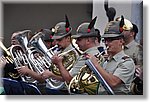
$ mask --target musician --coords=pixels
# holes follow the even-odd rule
[[[138,29],[137,25],[134,24],[129,21],[130,20],[124,19],[126,27],[127,28],[123,29],[124,39],[125,43],[124,50],[125,54],[129,55],[134,61],[134,62],[136,66],[136,70],[135,77],[138,77],[134,79],[136,80],[137,78],[139,79],[138,82],[133,81],[133,83],[136,83],[140,89],[138,91],[140,92],[135,92],[132,94],[143,94],[143,78],[142,74],[143,70],[143,49],[142,45],[141,45],[135,41],[136,35],[138,33]],[[139,81],[139,86],[138,84]]]
[[[56,40],[52,39],[52,38],[54,34],[54,31],[53,33],[51,29],[41,29],[40,32],[44,33],[44,35],[42,39],[43,39],[44,43],[48,49],[49,49],[56,45],[56,43],[57,45]]]
[[[123,37],[124,37],[122,33],[122,28],[123,27],[119,26],[121,22],[119,21],[112,21],[108,23],[105,29],[104,35],[102,36],[105,40],[105,45],[109,47],[107,51],[109,56],[109,60],[106,65],[105,67],[100,66],[97,62],[96,58],[94,56],[90,55],[86,56],[87,58],[91,59],[91,60],[98,71],[103,77],[110,87],[111,87],[115,94],[121,95],[122,94],[131,94],[129,88],[134,76],[135,69],[135,65],[133,60],[129,56],[125,54],[123,49],[122,48],[122,47],[124,43]],[[100,84],[99,90],[99,94],[108,94],[106,90]]]
[[[42,74],[35,72],[37,71],[33,71],[29,68],[27,67],[29,66],[22,66],[21,68],[17,69],[18,73],[22,75],[29,76],[38,81],[37,83],[37,87],[39,88],[42,93],[42,94],[46,94],[45,89],[45,79],[40,75]],[[42,39],[46,47],[49,48],[54,46],[53,43],[54,45],[53,41],[54,41],[52,38],[53,35],[50,29],[41,29],[35,33],[38,34],[36,33],[41,32],[45,35],[42,37]],[[37,52],[35,56],[38,56]]]
[[[75,55],[72,55],[77,59],[79,57],[79,53],[78,53],[76,48],[74,48],[74,45],[73,47],[71,36],[72,28],[69,23],[69,21],[66,15],[66,22],[61,22],[57,23],[53,29],[52,29],[54,32],[54,37],[53,35],[52,39],[56,40],[57,44],[59,48],[60,50],[61,48],[61,53],[59,54],[72,50],[75,52]],[[55,94],[57,95],[60,94],[58,95],[63,94],[68,94],[67,87],[66,88],[65,83],[59,90],[57,89],[53,89],[53,87],[48,87],[48,94]],[[45,79],[50,78],[61,81],[63,82],[64,80],[62,76],[58,75],[57,75],[51,71],[47,70],[43,73],[42,74],[42,75]],[[51,59],[54,64],[58,67],[59,67],[58,64],[59,63],[61,62],[57,60],[59,58],[61,58],[61,61],[63,60],[62,57],[61,57],[56,54],[56,55],[53,56],[52,59]],[[68,71],[66,72],[70,72],[66,69],[68,68],[64,69]]]
[[[85,59],[84,55],[87,53],[94,54],[98,54],[99,52],[97,48],[97,46],[95,42],[95,40],[98,35],[95,30],[94,27],[94,23],[95,25],[96,18],[92,20],[91,23],[83,23],[79,26],[77,30],[77,34],[76,35],[72,35],[72,37],[76,39],[76,42],[79,48],[79,50],[83,51],[84,54],[80,55],[79,57],[72,68],[72,70],[70,72],[66,70],[67,69],[63,66],[62,62],[62,58],[58,56],[54,56],[52,60],[58,67],[61,73],[63,80],[68,84],[69,84],[72,78],[79,72],[80,68],[84,66],[85,64]]]
[[[129,55],[134,61],[135,65],[142,65],[142,50],[143,50],[141,45],[135,41],[136,35],[138,33],[138,29],[137,25],[134,24],[129,21],[130,20],[124,19],[124,23],[126,27],[124,27],[123,32],[122,32],[124,36],[124,42],[125,40],[124,46],[125,44],[124,49],[125,54]],[[119,16],[117,20],[120,21],[121,19]]]
[[[1,62],[4,64],[2,64],[4,67],[4,69],[2,73],[3,73],[3,77],[8,78],[9,78],[20,81],[21,79],[16,69],[15,68],[15,67],[14,63],[8,62],[7,62],[5,58],[1,58]],[[17,32],[14,32],[11,37],[11,45],[16,45],[20,43],[16,40],[16,38]],[[8,49],[9,51],[9,48]]]

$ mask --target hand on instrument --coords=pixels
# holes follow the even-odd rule
[[[28,75],[31,70],[26,66],[22,66],[22,67],[17,69],[18,73],[22,75]]]
[[[99,66],[98,59],[94,56],[90,54],[86,54],[85,56],[88,60],[89,58],[95,66]]]
[[[0,68],[2,68],[6,65],[7,61],[5,57],[3,56],[1,56],[0,59]]]
[[[54,63],[55,65],[59,65],[63,63],[62,62],[63,58],[60,56],[54,55],[51,59],[53,64]]]

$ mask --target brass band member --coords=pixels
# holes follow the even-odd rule
[[[133,94],[143,94],[143,75],[142,77],[143,69],[143,49],[142,45],[141,45],[135,41],[136,35],[138,33],[138,29],[137,25],[134,24],[129,21],[130,20],[124,19],[125,26],[123,30],[124,37],[125,43],[124,51],[126,55],[127,54],[128,55],[133,59],[136,66],[136,73],[135,75],[136,77],[134,82],[133,80],[132,90],[131,88],[132,92],[133,90]],[[138,74],[139,72],[140,76],[137,76],[136,74]],[[136,88],[133,87],[134,85]]]
[[[20,81],[21,79],[16,69],[15,70],[15,66],[13,62],[11,63],[10,61],[9,63],[5,62],[7,59],[2,59],[5,60],[1,62],[5,63],[3,73],[3,77],[9,78]],[[17,32],[14,32],[11,37],[11,45],[18,45],[19,43],[16,38],[17,34]],[[8,49],[9,51],[9,48]],[[4,53],[5,53],[5,52],[4,51]]]
[[[91,55],[87,56],[92,61],[94,65],[97,69],[98,71],[103,77],[112,89],[113,89],[114,93],[119,95],[124,94],[130,94],[130,90],[129,90],[131,82],[132,82],[134,75],[135,69],[135,65],[133,61],[129,56],[125,54],[122,48],[122,47],[124,43],[122,31],[123,27],[122,29],[123,25],[122,20],[120,21],[112,21],[108,23],[105,29],[104,35],[102,36],[105,40],[105,45],[109,47],[107,51],[109,56],[109,60],[104,68],[98,64],[95,58]],[[100,86],[99,90],[99,94],[107,94],[106,90],[101,86]]]
[[[57,65],[61,73],[63,80],[68,84],[69,84],[73,77],[78,74],[79,71],[81,67],[83,67],[85,64],[85,54],[88,53],[95,55],[95,54],[99,53],[98,49],[97,48],[97,44],[96,46],[95,40],[98,35],[95,30],[94,27],[94,23],[95,25],[96,18],[94,19],[89,23],[87,22],[88,23],[83,23],[80,25],[79,26],[77,30],[76,35],[71,36],[74,38],[76,38],[76,42],[80,50],[83,51],[83,54],[79,56],[79,57],[72,68],[72,70],[70,72],[66,70],[67,69],[63,66],[62,62],[62,58],[58,56],[54,56],[53,58],[53,62]]]
[[[67,58],[61,58],[64,57],[58,54],[57,56],[57,54],[53,56],[51,60],[53,61],[51,62],[57,66],[57,67],[51,71],[47,70],[45,72],[44,71],[42,75],[45,79],[50,78],[56,81],[59,81],[64,83],[64,78],[60,75],[62,75],[62,73],[60,73],[58,67],[59,69],[59,65],[57,65],[64,62],[66,62],[64,61],[68,59],[68,61],[73,59],[74,60],[73,63],[68,63],[68,64],[72,66],[76,60],[78,58],[79,54],[75,48],[73,47],[72,42],[71,36],[72,28],[70,25],[69,21],[67,16],[65,16],[66,18],[66,22],[61,22],[57,23],[55,27],[51,30],[54,31],[54,36],[51,38],[57,41],[56,42],[58,46],[61,50],[63,52],[59,53],[61,54],[66,53],[66,54],[66,55],[70,56],[69,59]],[[54,87],[48,87],[47,92],[49,94],[68,94],[67,88],[64,84],[61,88],[57,89],[54,89]],[[72,69],[70,68],[65,68],[63,69],[68,72]],[[72,52],[74,53],[70,53],[67,51],[74,51]],[[64,67],[64,63],[62,66]],[[67,65],[67,63],[65,64]],[[67,53],[66,52],[68,52],[68,53]]]

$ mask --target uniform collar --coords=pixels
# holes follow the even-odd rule
[[[125,54],[123,50],[121,51],[112,57],[112,60],[113,58],[116,62],[121,60],[122,58]]]
[[[93,50],[97,50],[97,45],[96,47],[92,47],[88,49],[85,51],[83,52],[86,53],[91,52]]]
[[[126,48],[130,48],[132,46],[136,43],[134,39],[133,42],[132,40],[129,44],[125,45]]]
[[[65,52],[72,49],[72,47],[73,49],[72,44],[71,44],[62,51]]]

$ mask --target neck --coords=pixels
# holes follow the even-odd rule
[[[121,51],[122,51],[122,48],[119,48],[119,49],[113,52],[108,52],[109,56],[112,57]]]
[[[133,41],[135,39],[131,37],[126,39],[125,40],[125,45],[126,45]]]

